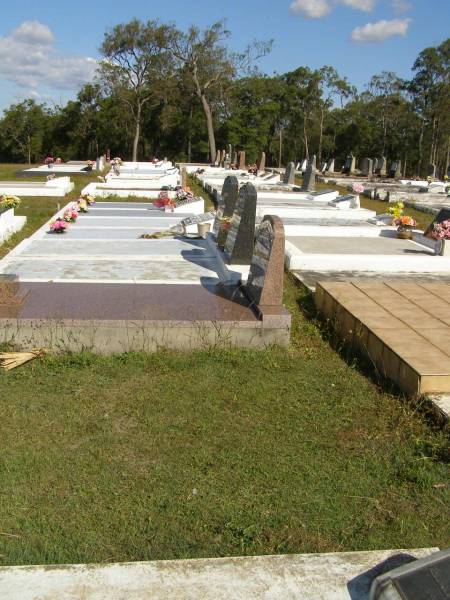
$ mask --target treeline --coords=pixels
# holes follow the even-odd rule
[[[441,177],[448,172],[450,147],[450,38],[438,46],[423,49],[412,66],[413,78],[407,82],[389,71],[373,76],[361,94],[330,65],[314,71],[303,65],[293,71],[272,77],[259,73],[255,66],[260,57],[270,51],[270,42],[253,44],[241,53],[232,53],[225,42],[230,33],[218,22],[203,32],[194,27],[185,32],[154,21],[145,23],[135,20],[106,32],[101,49],[102,57],[95,82],[84,86],[75,99],[60,107],[41,104],[29,99],[6,108],[0,123],[0,162],[40,162],[47,153],[65,160],[94,158],[108,149],[113,156],[146,160],[154,156],[167,156],[178,161],[212,161],[217,150],[231,144],[237,149],[246,149],[247,162],[254,162],[262,151],[266,152],[268,165],[275,166],[316,154],[319,163],[332,156],[341,164],[350,152],[359,158],[381,156],[401,160],[407,175],[426,175],[429,164],[435,164]]]

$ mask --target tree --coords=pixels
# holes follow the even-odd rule
[[[164,91],[164,85],[168,77],[172,77],[172,62],[170,53],[164,50],[163,36],[165,28],[156,21],[149,21],[145,24],[135,19],[129,23],[118,25],[111,30],[106,32],[101,48],[101,52],[104,57],[100,67],[99,76],[105,87],[127,107],[131,113],[134,124],[134,134],[132,156],[133,161],[137,160],[138,147],[141,133],[141,127],[144,107],[152,100],[158,102]]]
[[[19,158],[24,159],[30,164],[36,157],[42,153],[42,146],[48,113],[43,105],[36,104],[34,100],[30,99],[19,103],[11,105],[5,112],[1,125],[1,134],[4,139],[4,144],[9,151],[13,160]]]
[[[213,107],[225,89],[229,87],[241,71],[249,69],[253,61],[268,52],[271,46],[271,42],[261,43],[255,43],[244,52],[240,54],[231,52],[223,43],[231,34],[225,27],[224,22],[220,20],[201,32],[196,26],[191,26],[187,32],[182,32],[173,27],[167,29],[167,47],[178,62],[180,69],[184,69],[190,76],[195,94],[201,103],[206,121],[211,161],[215,161],[216,153],[216,143],[213,113]]]

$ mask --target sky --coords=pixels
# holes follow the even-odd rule
[[[15,102],[31,97],[37,101],[60,105],[74,97],[82,85],[93,78],[105,30],[136,17],[142,20],[153,19],[173,23],[184,29],[193,23],[202,28],[224,18],[232,35],[229,42],[231,49],[243,49],[253,40],[273,40],[273,51],[259,62],[260,69],[267,74],[282,73],[304,65],[314,69],[329,64],[361,91],[373,75],[385,71],[395,71],[400,77],[409,78],[414,61],[421,49],[439,44],[450,35],[450,0],[158,0],[44,0],[16,0],[3,4],[0,25],[0,110]]]

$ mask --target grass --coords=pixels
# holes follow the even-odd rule
[[[185,353],[123,354],[104,358],[86,353],[51,356],[0,376],[0,565],[120,561],[429,546],[448,544],[449,527],[445,516],[449,504],[447,436],[428,423],[418,404],[408,402],[354,360],[336,352],[316,320],[310,296],[285,275],[285,303],[294,316],[290,349],[269,348],[265,351],[221,350]]]

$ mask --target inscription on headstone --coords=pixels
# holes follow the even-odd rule
[[[264,307],[278,307],[282,306],[285,239],[284,228],[281,219],[277,216],[266,215],[263,220],[256,234],[255,244],[246,287],[246,293],[264,313]]]
[[[219,249],[223,250],[225,245],[229,229],[231,224],[230,221],[234,212],[239,193],[239,183],[236,176],[226,176],[219,199],[217,211],[213,227],[213,232],[215,233]]]
[[[225,243],[225,251],[229,254],[230,264],[250,264],[252,258],[254,241],[256,214],[257,192],[255,187],[251,183],[247,183],[240,189],[238,198],[233,215],[230,228]]]

